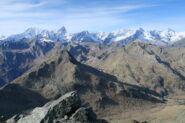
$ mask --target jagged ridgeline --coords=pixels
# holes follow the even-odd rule
[[[52,55],[41,64],[34,67],[24,74],[16,79],[10,84],[2,88],[0,92],[1,104],[4,104],[1,108],[1,114],[7,118],[21,111],[21,112],[26,111],[33,108],[33,107],[42,105],[49,100],[57,98],[66,93],[70,91],[75,90],[78,92],[84,103],[89,103],[97,113],[101,116],[113,113],[118,110],[120,111],[128,109],[146,107],[151,104],[163,102],[160,95],[152,90],[134,85],[128,84],[118,81],[116,77],[112,75],[105,73],[87,65],[81,63],[76,60],[68,51],[64,50],[59,50]],[[21,97],[25,94],[20,92],[21,89],[29,93],[23,98]],[[17,97],[21,99],[21,101],[17,101]],[[6,98],[6,97],[8,94],[10,98]],[[16,94],[16,98],[12,96]],[[13,88],[20,88],[18,90]],[[6,95],[4,95],[5,91],[6,91]],[[21,104],[22,108],[19,107]],[[10,89],[12,91],[7,91]],[[11,105],[13,107],[8,107]],[[107,113],[104,112],[107,111]]]
[[[122,29],[117,31],[111,32],[96,32],[92,33],[86,30],[81,32],[73,33],[67,32],[67,28],[63,27],[58,30],[54,30],[50,31],[45,29],[45,30],[34,28],[29,28],[22,33],[8,36],[9,37],[1,36],[0,35],[0,40],[7,41],[16,41],[20,40],[24,38],[31,39],[36,38],[41,41],[49,42],[58,41],[63,43],[72,42],[79,42],[77,43],[84,42],[101,42],[107,44],[111,44],[115,43],[122,46],[122,45],[126,45],[134,41],[135,40],[140,40],[144,42],[149,42],[153,44],[162,45],[172,44],[179,41],[184,39],[185,37],[185,32],[177,32],[171,29],[161,30],[163,31],[155,30],[150,30],[148,31],[141,28],[135,30],[127,29]]]
[[[152,110],[155,107],[169,111],[168,102],[174,112],[173,117],[177,111],[183,111],[183,106],[179,107],[179,103],[183,104],[184,87],[185,79],[185,68],[184,64],[185,54],[185,49],[183,45],[183,40],[176,43],[170,46],[161,46],[139,41],[135,41],[125,46],[114,44],[108,45],[101,42],[82,42],[80,43],[70,42],[63,44],[59,42],[49,41],[42,41],[37,38],[32,39],[24,39],[17,41],[4,41],[0,43],[0,81],[1,85],[5,85],[0,89],[0,111],[1,121],[5,121],[15,115],[20,113],[27,117],[31,113],[34,108],[44,106],[47,102],[58,99],[67,92],[73,91],[77,91],[82,101],[82,105],[89,104],[100,119],[104,118],[109,121],[115,121],[120,118],[120,123],[124,119],[134,120],[132,122],[145,121],[146,117],[144,118],[138,117],[138,112],[142,112],[147,115],[149,120],[160,117],[161,118],[163,113],[158,117],[156,113],[151,117],[147,111],[154,112],[159,109]],[[14,117],[18,122],[17,118],[21,118],[21,115]],[[172,99],[175,97],[180,98],[180,103],[178,99]],[[181,115],[179,115],[173,119],[181,117]],[[129,115],[132,111],[134,115]]]

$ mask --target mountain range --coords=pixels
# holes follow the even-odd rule
[[[41,41],[59,41],[63,43],[70,42],[102,42],[106,44],[110,44],[115,43],[121,45],[121,46],[126,45],[135,40],[140,40],[144,42],[148,42],[154,44],[160,45],[173,44],[173,43],[184,39],[185,37],[185,32],[175,32],[175,31],[171,29],[167,29],[162,31],[153,30],[149,31],[143,30],[145,29],[140,28],[136,30],[126,29],[122,29],[117,31],[111,32],[103,32],[91,33],[87,31],[83,31],[78,33],[68,33],[65,27],[63,27],[56,31],[53,31],[45,30],[34,28],[30,28],[28,29],[24,32],[20,34],[17,34],[6,37],[2,36],[1,35],[0,40],[8,40],[6,41],[12,40],[16,41],[25,38],[31,39],[36,37]]]
[[[0,40],[0,122],[7,123],[26,122],[31,123],[36,120],[31,118],[37,116],[38,123],[49,123],[48,118],[53,122],[57,120],[66,120],[66,122],[73,120],[79,120],[78,117],[85,118],[92,116],[88,116],[89,108],[85,108],[88,104],[92,108],[98,119],[104,119],[108,122],[113,123],[156,123],[160,122],[165,123],[169,123],[184,122],[183,116],[185,108],[184,104],[185,86],[185,68],[184,64],[185,54],[185,47],[184,32],[179,33],[169,29],[165,31],[146,31],[142,29],[134,30],[122,30],[114,32],[90,33],[87,30],[79,33],[68,33],[64,26],[57,31],[50,31],[31,28],[20,34],[10,36]],[[63,94],[76,91],[80,97],[81,103],[74,103],[67,99],[63,101]],[[60,112],[70,109],[68,113],[64,115]],[[66,97],[74,97],[72,93]],[[38,116],[41,112],[43,116]],[[69,108],[79,106],[76,108]],[[62,105],[68,105],[67,107]]]

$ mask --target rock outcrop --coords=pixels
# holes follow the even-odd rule
[[[16,115],[10,119],[5,122],[7,123],[106,123],[106,121],[102,120],[97,120],[95,113],[93,112],[91,107],[84,107],[81,105],[81,101],[79,96],[77,95],[75,91],[74,91],[66,94],[59,98],[59,99],[49,102],[42,107],[35,108],[30,114],[26,115],[27,114]]]

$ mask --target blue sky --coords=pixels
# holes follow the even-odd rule
[[[22,32],[26,29],[30,27],[38,27],[36,28],[55,30],[63,26],[67,28],[68,32],[76,32],[84,30],[89,30],[90,32],[101,31],[112,31],[120,29],[128,28],[135,29],[141,27],[147,30],[154,29],[162,30],[167,28],[171,28],[177,31],[185,31],[185,0],[0,0],[0,35],[8,35]]]

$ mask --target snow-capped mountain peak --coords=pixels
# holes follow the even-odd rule
[[[142,28],[140,28],[136,30],[126,29],[122,29],[117,31],[109,32],[105,32],[91,33],[88,31],[84,31],[77,33],[68,33],[65,27],[63,27],[56,31],[53,31],[43,30],[35,28],[30,28],[28,29],[24,32],[20,34],[10,36],[4,40],[19,40],[23,38],[32,38],[37,37],[39,41],[41,39],[45,41],[47,41],[45,39],[54,41],[67,42],[102,42],[108,44],[114,43],[118,43],[122,45],[126,45],[131,42],[135,40],[140,40],[145,42],[149,42],[155,44],[171,44],[177,41],[181,40],[185,38],[185,32],[175,32],[175,31],[171,29],[167,29],[162,31],[153,30],[147,31]]]
[[[26,30],[25,31],[23,34],[28,35],[36,35],[42,32],[42,30],[37,28],[29,28]]]
[[[140,27],[137,31],[139,32],[143,32],[142,33],[146,31],[144,29]]]
[[[89,32],[85,30],[86,31],[84,31],[77,33],[73,34],[71,38],[71,41],[78,42],[96,42],[100,40],[96,37],[96,34],[90,33]]]
[[[19,40],[25,38],[32,38],[38,35],[42,32],[42,30],[37,28],[29,28],[27,29],[22,33],[9,36],[7,39],[4,40]]]

